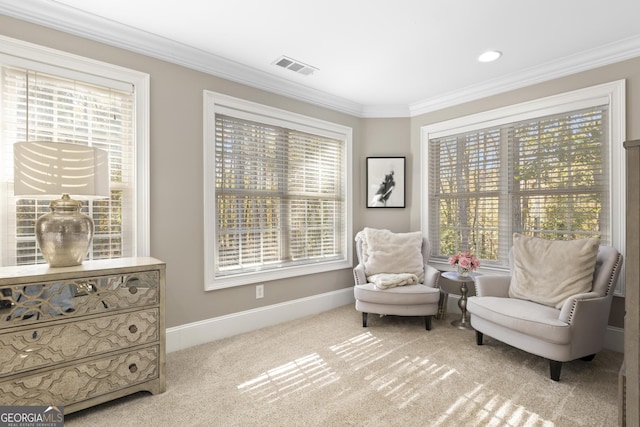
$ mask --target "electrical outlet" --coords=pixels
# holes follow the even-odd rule
[[[264,285],[256,285],[256,299],[260,299],[264,297]]]

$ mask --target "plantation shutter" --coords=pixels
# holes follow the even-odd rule
[[[17,67],[3,66],[2,71],[2,151],[3,181],[12,184],[13,178],[13,143],[21,141],[46,141],[65,142],[91,146],[103,149],[109,152],[111,198],[83,203],[83,212],[93,218],[95,225],[95,233],[88,259],[113,258],[133,254],[133,243],[132,230],[123,224],[123,216],[132,215],[134,187],[134,99],[132,91],[125,91]],[[5,192],[7,199],[2,202],[9,222],[9,238],[4,248],[6,264],[29,264],[44,262],[36,243],[34,231],[36,218],[47,212],[50,200],[37,200],[12,197],[13,190]]]
[[[513,232],[555,240],[597,237],[605,244],[611,243],[609,192],[608,106],[597,106],[433,139],[429,139],[429,235],[437,257],[444,257],[468,249],[489,264],[506,265]]]
[[[216,180],[216,270],[216,276],[263,270],[344,258],[343,213],[344,195],[343,140],[223,115],[216,114],[215,158]]]

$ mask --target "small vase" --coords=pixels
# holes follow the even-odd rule
[[[465,268],[458,265],[457,268],[457,272],[459,277],[469,277],[471,272],[470,273],[470,269]]]

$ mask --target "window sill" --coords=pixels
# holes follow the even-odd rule
[[[240,274],[218,277],[207,278],[205,285],[205,291],[212,291],[232,287],[260,283],[275,280],[295,277],[326,272],[339,270],[353,268],[353,262],[348,259],[301,266],[293,266],[280,268],[272,270]]]

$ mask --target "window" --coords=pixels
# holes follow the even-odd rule
[[[25,265],[45,262],[35,241],[35,220],[49,210],[50,200],[20,198],[13,196],[13,143],[21,141],[49,141],[73,143],[97,147],[109,152],[110,176],[110,198],[83,203],[83,212],[93,218],[95,227],[93,243],[87,259],[115,258],[148,254],[147,219],[140,225],[140,215],[147,213],[146,172],[145,161],[148,144],[146,135],[147,76],[142,74],[9,39],[0,39],[0,123],[2,131],[0,139],[0,161],[2,165],[0,196],[0,231],[5,238],[0,246],[2,265]]]
[[[501,269],[508,267],[508,255],[514,232],[555,240],[596,237],[624,252],[624,233],[620,224],[624,224],[624,165],[622,149],[623,115],[621,111],[624,83],[618,82],[495,111],[423,128],[423,159],[428,171],[423,178],[429,197],[423,212],[423,229],[428,230],[435,262],[445,262],[449,255],[464,250],[471,250],[481,259],[484,267]]]
[[[206,290],[351,267],[351,247],[350,182],[346,165],[350,163],[351,129],[338,125],[205,91],[205,230]]]

